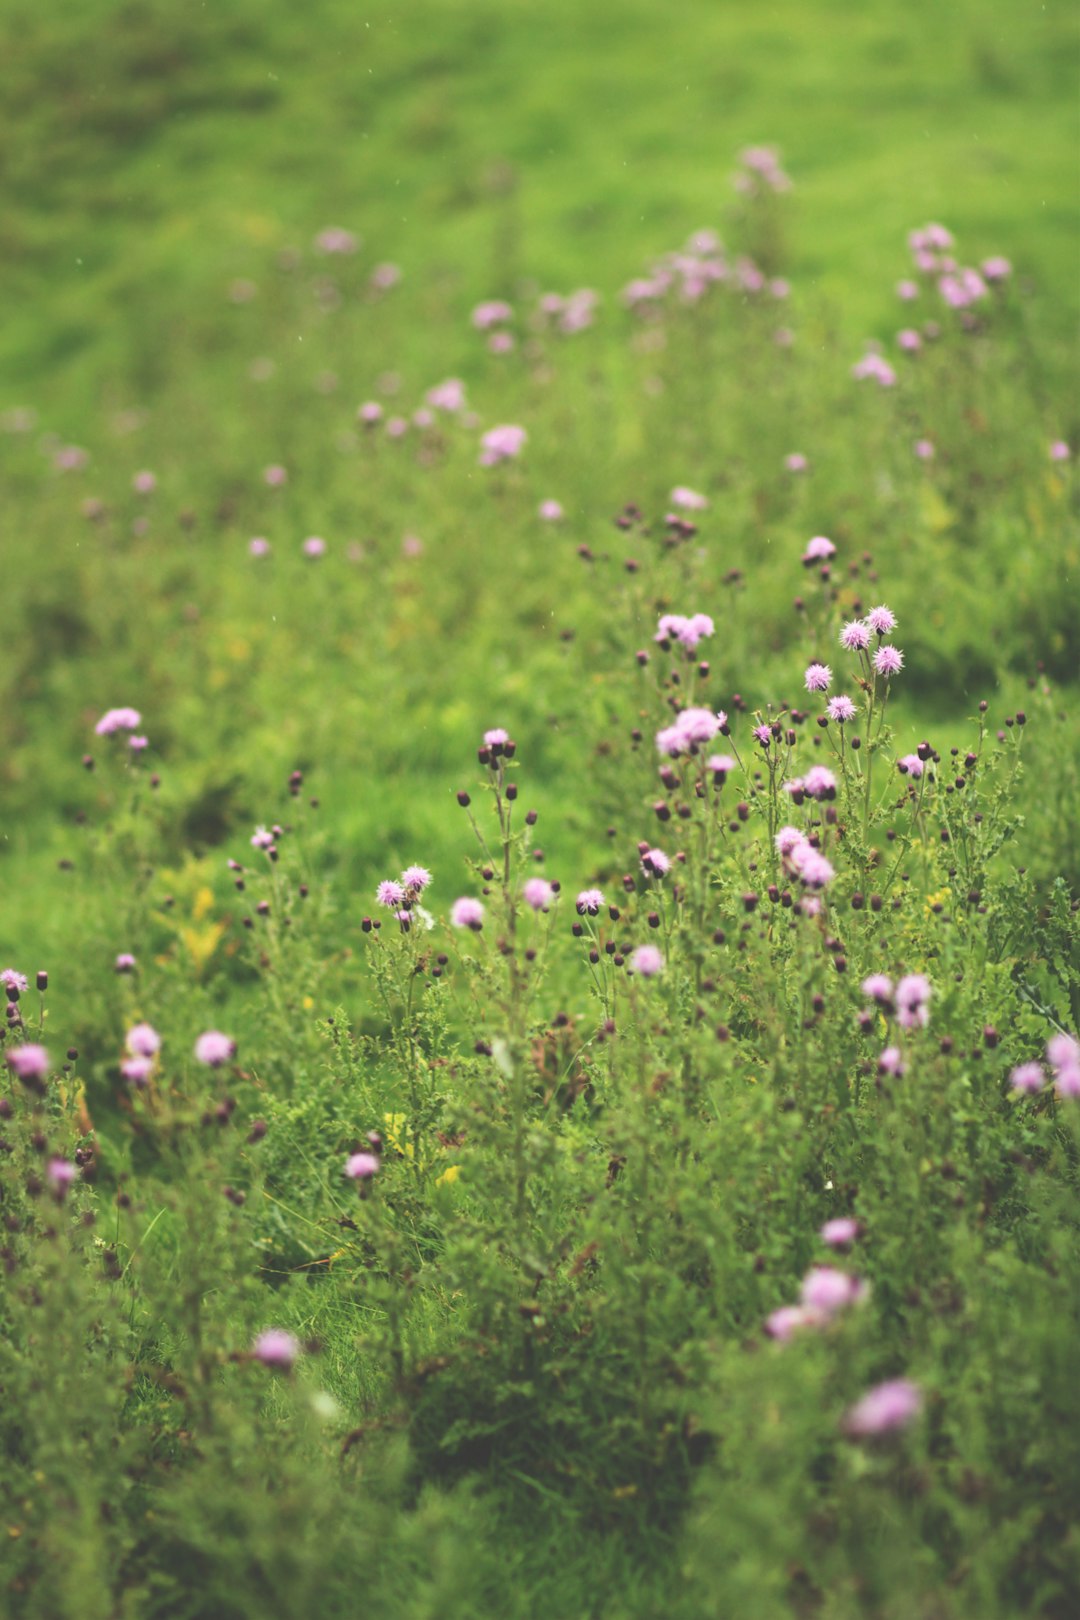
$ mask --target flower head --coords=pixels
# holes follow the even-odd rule
[[[47,1077],[50,1065],[48,1053],[45,1048],[39,1045],[27,1043],[13,1047],[6,1052],[6,1061],[12,1072],[17,1078],[24,1081],[37,1082],[43,1081]]]
[[[575,905],[578,915],[596,916],[605,903],[604,895],[600,889],[591,888],[579,892],[576,898]]]
[[[821,1326],[825,1319],[821,1312],[802,1306],[783,1306],[774,1311],[766,1318],[765,1325],[766,1332],[779,1343],[787,1343],[796,1331],[806,1327]]]
[[[482,436],[481,444],[480,465],[487,467],[494,466],[517,457],[523,448],[527,438],[526,430],[520,426],[505,424],[491,429]]]
[[[630,958],[630,965],[632,972],[643,977],[652,977],[658,975],[664,968],[664,959],[662,954],[656,946],[646,944],[635,949]]]
[[[236,1044],[233,1039],[219,1031],[207,1031],[200,1035],[195,1044],[194,1052],[198,1061],[211,1067],[218,1067],[232,1060],[236,1052]]]
[[[122,707],[108,710],[95,725],[95,733],[102,736],[114,734],[120,730],[135,731],[139,727],[142,718],[140,712],[131,707]]]
[[[807,690],[811,692],[826,692],[832,680],[832,673],[830,667],[818,662],[812,662],[805,671],[805,685]]]
[[[0,985],[10,993],[14,991],[21,993],[26,992],[28,988],[28,982],[26,977],[11,967],[0,971]]]
[[[901,978],[896,987],[897,1020],[902,1028],[909,1029],[926,1026],[929,1017],[928,1006],[932,988],[928,979],[923,974],[911,974]]]
[[[822,766],[812,766],[803,779],[803,787],[807,795],[819,801],[836,797],[836,778],[832,771]]]
[[[363,1182],[371,1179],[380,1170],[380,1161],[378,1156],[370,1152],[358,1152],[349,1156],[346,1162],[344,1172],[347,1178]]]
[[[845,695],[838,695],[829,701],[827,705],[827,714],[830,719],[842,725],[856,717],[857,711],[856,705],[851,698]]]
[[[269,555],[271,549],[270,542],[264,537],[258,536],[249,540],[248,547],[249,554],[253,557],[260,558]]]
[[[924,773],[924,762],[917,753],[910,753],[900,758],[897,763],[897,767],[901,774],[908,775],[915,779],[921,778]]]
[[[903,653],[892,645],[885,645],[880,647],[874,656],[873,663],[874,668],[877,673],[888,678],[900,672],[903,667]]]
[[[114,970],[119,974],[125,974],[133,972],[136,966],[136,958],[130,953],[126,952],[122,952],[115,957],[114,964]]]
[[[264,1331],[255,1339],[251,1350],[252,1357],[269,1367],[287,1371],[292,1368],[300,1352],[300,1342],[290,1333],[281,1329],[272,1328]]]
[[[325,540],[318,536],[309,536],[303,541],[302,548],[303,554],[310,559],[318,559],[325,555],[327,548]]]
[[[376,902],[386,908],[395,910],[401,907],[405,899],[405,891],[403,885],[396,880],[386,879],[379,883],[376,890]]]
[[[562,505],[555,499],[544,499],[538,507],[538,514],[542,521],[555,523],[563,520],[564,512]]]
[[[879,605],[868,612],[867,617],[867,623],[874,632],[880,635],[891,633],[897,627],[897,619],[890,609],[884,605]]]
[[[801,560],[804,565],[810,565],[816,562],[825,562],[835,555],[837,548],[831,540],[823,536],[815,536],[809,540]]]
[[[709,502],[705,496],[685,486],[677,486],[670,492],[670,500],[673,505],[684,510],[704,510],[708,508]]]
[[[510,740],[509,734],[503,727],[489,729],[483,733],[483,742],[485,747],[496,750],[502,749]]]
[[[902,1378],[881,1383],[870,1390],[848,1410],[843,1425],[850,1435],[861,1438],[880,1435],[904,1428],[918,1416],[922,1405],[921,1391],[913,1381]]]
[[[523,896],[527,905],[533,910],[538,912],[547,910],[555,898],[555,891],[552,884],[544,878],[534,877],[527,880],[523,887]]]
[[[846,650],[863,650],[869,646],[871,638],[870,628],[867,623],[859,619],[855,619],[845,624],[841,630],[839,636],[840,643]]]
[[[430,885],[433,875],[424,867],[417,865],[411,865],[402,872],[401,881],[406,891],[412,894],[418,894]]]
[[[654,848],[649,848],[641,856],[641,866],[646,875],[662,877],[670,870],[671,864],[670,858],[664,851]]]
[[[858,1221],[852,1217],[838,1217],[825,1222],[818,1234],[826,1245],[836,1248],[846,1248],[856,1240],[860,1230]]]
[[[801,1285],[800,1298],[804,1306],[830,1316],[864,1298],[867,1291],[865,1283],[847,1273],[830,1266],[815,1266],[808,1272]]]
[[[881,973],[876,973],[870,975],[862,981],[861,990],[865,996],[883,1006],[891,1006],[893,995],[893,982],[888,975]]]
[[[161,1049],[161,1038],[157,1031],[147,1023],[143,1022],[131,1027],[125,1038],[125,1044],[129,1052],[135,1056],[152,1057]]]
[[[1041,1091],[1045,1082],[1045,1075],[1040,1063],[1032,1061],[1015,1066],[1010,1073],[1010,1085],[1013,1090],[1030,1094]]]
[[[77,1173],[75,1164],[68,1160],[60,1157],[53,1157],[48,1162],[46,1169],[46,1177],[53,1192],[59,1198],[63,1198],[75,1179]]]
[[[450,912],[450,923],[456,928],[467,928],[473,931],[479,931],[482,927],[485,909],[479,900],[469,897],[461,897],[453,902]]]

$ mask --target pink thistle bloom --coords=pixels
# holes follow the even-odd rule
[[[840,631],[839,638],[841,645],[847,650],[863,650],[870,646],[871,634],[869,625],[864,621],[857,619],[847,622]]]
[[[1058,1097],[1072,1099],[1080,1097],[1080,1064],[1069,1064],[1061,1067],[1056,1073],[1054,1080],[1054,1088]]]
[[[561,522],[565,514],[563,508],[557,500],[551,499],[544,499],[538,507],[538,515],[543,522]]]
[[[555,898],[555,892],[551,883],[542,878],[534,877],[527,880],[523,887],[523,896],[527,905],[533,910],[538,912],[547,910]]]
[[[0,972],[0,984],[9,992],[16,991],[20,993],[26,992],[28,988],[28,981],[26,977],[12,968],[8,968]]]
[[[860,1280],[835,1268],[827,1266],[814,1266],[807,1274],[800,1287],[800,1297],[802,1305],[829,1317],[864,1298],[867,1292],[866,1285]]]
[[[836,546],[831,540],[823,536],[815,536],[809,540],[801,559],[804,565],[810,565],[816,562],[823,562],[827,561],[836,554]]]
[[[791,863],[801,881],[809,888],[819,889],[827,886],[835,877],[835,869],[826,857],[806,842],[795,850],[790,858]]]
[[[770,725],[765,722],[753,728],[752,734],[762,747],[767,748],[770,746],[772,739],[772,730]]]
[[[341,227],[327,227],[320,231],[314,239],[315,250],[324,255],[349,256],[355,253],[359,245],[359,238],[353,233]]]
[[[933,460],[936,454],[933,442],[928,439],[921,439],[916,441],[913,448],[915,454],[918,459],[926,461]]]
[[[900,349],[907,353],[914,353],[920,351],[923,345],[923,341],[919,332],[913,329],[903,329],[897,333],[897,343]]]
[[[48,1053],[43,1046],[28,1043],[14,1047],[6,1052],[6,1061],[12,1072],[19,1079],[25,1081],[43,1081],[49,1073],[50,1063]]]
[[[493,728],[483,732],[483,742],[486,748],[501,749],[510,741],[509,733],[503,728]]]
[[[896,375],[894,370],[882,356],[872,351],[867,353],[851,369],[852,376],[858,380],[875,380],[883,389],[895,385]]]
[[[766,1318],[765,1329],[769,1336],[780,1343],[787,1343],[797,1331],[803,1328],[822,1326],[824,1318],[821,1312],[800,1306],[784,1306],[774,1311]]]
[[[897,1020],[902,1028],[909,1029],[926,1026],[929,1018],[928,1005],[933,988],[923,974],[912,974],[901,978],[896,987]]]
[[[134,971],[136,967],[136,958],[130,953],[120,953],[115,957],[114,964],[114,970],[119,974],[126,974]]]
[[[793,452],[786,456],[784,462],[785,470],[794,475],[805,473],[809,465],[807,457],[802,452]]]
[[[489,330],[493,327],[511,320],[513,315],[512,307],[506,302],[499,300],[490,300],[480,304],[474,309],[471,319],[475,329],[483,331]]]
[[[681,615],[669,614],[661,616],[654,640],[663,643],[673,638],[692,651],[701,640],[714,634],[715,627],[712,618],[702,612],[689,617]]]
[[[861,990],[866,997],[884,1006],[891,1006],[893,995],[893,982],[888,975],[879,973],[870,975],[861,983]]]
[[[845,1248],[855,1242],[859,1234],[860,1229],[858,1221],[851,1217],[840,1217],[829,1220],[820,1228],[819,1235],[826,1245],[837,1248]]]
[[[1061,1032],[1051,1037],[1046,1046],[1046,1057],[1053,1068],[1058,1068],[1080,1064],[1080,1041],[1068,1033]]]
[[[897,627],[897,619],[890,609],[883,604],[870,610],[866,621],[872,631],[880,635],[891,633]]]
[[[834,797],[836,789],[836,779],[834,773],[826,767],[820,766],[813,766],[806,774],[804,781],[804,789],[809,796],[817,800]]]
[[[83,470],[89,462],[89,453],[79,446],[65,446],[56,451],[53,459],[55,467],[62,471],[76,471]]]
[[[259,825],[250,839],[251,846],[256,849],[265,850],[274,846],[274,836],[266,827]]]
[[[271,550],[270,542],[264,537],[254,537],[249,541],[248,550],[250,555],[257,558],[268,556]]]
[[[643,977],[654,977],[662,972],[664,965],[664,959],[660,950],[655,946],[646,944],[635,949],[631,956],[630,967],[632,972]]]
[[[505,331],[496,331],[489,336],[487,345],[490,352],[497,354],[504,354],[512,351],[516,345],[515,339],[512,333]]]
[[[919,287],[917,283],[909,279],[905,279],[896,284],[896,294],[903,302],[910,302],[917,298],[919,293]]]
[[[917,753],[910,753],[900,758],[897,763],[897,767],[901,774],[906,774],[918,780],[924,773],[924,763],[919,757]]]
[[[648,875],[663,877],[670,869],[671,861],[665,852],[659,849],[648,849],[641,855],[641,865],[644,872]]]
[[[1040,1062],[1026,1062],[1014,1067],[1010,1074],[1010,1085],[1013,1090],[1024,1093],[1033,1094],[1041,1091],[1045,1082],[1045,1075]]]
[[[161,1038],[157,1031],[147,1023],[143,1022],[132,1027],[126,1035],[125,1043],[128,1050],[132,1055],[148,1058],[152,1057],[160,1050]]]
[[[907,1071],[899,1047],[891,1046],[883,1050],[878,1061],[879,1072],[895,1077],[900,1077]]]
[[[412,419],[413,425],[422,430],[432,427],[435,421],[434,412],[426,407],[420,407],[413,414]]]
[[[491,429],[482,436],[481,445],[480,465],[490,467],[515,458],[519,455],[527,439],[526,430],[520,426],[505,424]]]
[[[604,895],[601,890],[593,888],[580,891],[576,897],[575,906],[579,915],[585,915],[596,916],[605,903]]]
[[[149,495],[156,489],[157,479],[154,473],[150,471],[144,470],[135,474],[132,480],[132,487],[135,492],[142,495]]]
[[[803,895],[798,903],[797,908],[803,916],[810,918],[820,915],[823,909],[823,903],[819,896],[813,895]]]
[[[385,292],[399,284],[402,278],[402,273],[399,266],[391,262],[384,262],[375,266],[370,277],[370,284],[376,291]]]
[[[460,379],[450,378],[430,389],[425,396],[426,401],[432,408],[450,413],[455,413],[463,409],[465,404],[465,387]]]
[[[463,897],[458,899],[452,904],[450,912],[450,923],[456,928],[467,928],[473,931],[478,931],[482,928],[484,913],[484,909],[480,901],[474,898]]]
[[[677,486],[672,489],[669,499],[673,505],[684,510],[698,511],[707,509],[709,504],[708,499],[703,495],[686,486]]]
[[[849,1409],[844,1420],[844,1426],[848,1434],[861,1439],[894,1432],[907,1426],[919,1415],[922,1405],[922,1397],[918,1385],[907,1379],[898,1379],[885,1382],[874,1387]]]
[[[273,464],[264,469],[263,477],[266,484],[273,488],[279,488],[284,486],[288,480],[287,470],[281,465]]]
[[[49,1159],[46,1170],[46,1178],[54,1194],[60,1199],[64,1197],[76,1178],[76,1166],[68,1160],[58,1157]]]
[[[402,906],[405,898],[405,891],[401,883],[388,879],[380,882],[376,890],[376,903],[389,909],[396,909]]]
[[[805,835],[797,828],[789,826],[780,829],[774,839],[776,849],[783,859],[788,859],[796,849],[807,842]]]
[[[327,548],[325,540],[317,536],[310,536],[303,541],[302,548],[303,554],[310,559],[318,559],[325,555]]]
[[[689,745],[697,745],[710,741],[719,731],[726,719],[723,715],[704,708],[691,707],[684,710],[678,715],[676,723],[677,727]]]
[[[1049,450],[1050,460],[1057,462],[1061,462],[1070,459],[1071,455],[1071,449],[1068,443],[1062,440],[1052,441]]]
[[[369,401],[361,404],[357,411],[357,420],[366,427],[373,427],[381,421],[384,413],[381,404],[375,401]]]
[[[364,1182],[369,1180],[379,1172],[380,1166],[380,1161],[377,1155],[369,1152],[359,1152],[349,1156],[346,1162],[344,1173],[350,1179]]]
[[[129,706],[108,710],[95,725],[95,733],[102,736],[114,734],[120,730],[133,731],[140,725],[142,717],[139,711]]]
[[[737,768],[735,758],[727,755],[718,754],[710,756],[706,762],[706,768],[713,773],[715,778],[723,779]]]
[[[210,1067],[220,1067],[234,1058],[236,1051],[236,1041],[219,1031],[206,1031],[199,1036],[194,1047],[195,1056],[198,1061]]]
[[[122,1059],[119,1066],[121,1077],[138,1088],[146,1086],[149,1082],[153,1069],[153,1059],[147,1056],[137,1055]]]
[[[880,648],[874,656],[873,665],[877,673],[888,678],[900,672],[903,667],[903,655],[900,650],[890,645],[885,645]]]
[[[258,1335],[253,1344],[251,1354],[253,1358],[268,1367],[286,1371],[290,1370],[295,1363],[300,1352],[300,1342],[290,1333],[282,1329],[273,1328],[264,1331]]]
[[[386,433],[392,438],[397,439],[403,437],[408,431],[409,424],[406,418],[396,414],[388,419],[386,425]]]
[[[832,673],[830,667],[817,662],[812,662],[805,671],[805,685],[807,690],[811,692],[822,692],[827,690],[832,681]]]
[[[414,894],[419,893],[429,886],[432,880],[432,875],[428,869],[418,865],[411,865],[403,871],[401,881],[407,891]]]
[[[984,279],[990,283],[998,283],[1008,279],[1012,272],[1012,266],[1009,260],[1001,256],[994,256],[984,261],[980,268]]]
[[[857,711],[856,706],[852,699],[845,695],[838,695],[830,700],[827,706],[828,717],[842,725],[856,717]]]

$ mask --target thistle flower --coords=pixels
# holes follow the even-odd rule
[[[300,1352],[300,1342],[291,1334],[285,1330],[273,1328],[264,1331],[258,1335],[253,1344],[251,1354],[254,1359],[269,1367],[287,1371],[293,1367]]]
[[[256,849],[265,850],[272,848],[275,842],[274,835],[264,826],[258,825],[250,839],[250,846]]]
[[[527,880],[523,886],[523,896],[527,905],[536,912],[545,911],[551,904],[555,897],[555,892],[551,883],[541,877],[534,877]]]
[[[849,1274],[829,1266],[814,1266],[807,1274],[800,1287],[800,1299],[803,1306],[829,1317],[865,1298],[868,1290],[865,1283]]]
[[[1010,1073],[1010,1087],[1016,1091],[1031,1094],[1041,1091],[1045,1082],[1045,1075],[1041,1065],[1037,1062],[1031,1061],[1015,1066]]]
[[[48,1162],[46,1169],[46,1178],[52,1190],[58,1199],[63,1199],[76,1178],[77,1170],[73,1163],[61,1157],[53,1157]]]
[[[102,736],[114,734],[119,731],[135,731],[139,727],[142,717],[138,710],[128,707],[122,707],[108,710],[95,725],[95,733]]]
[[[401,907],[405,899],[405,890],[402,884],[395,880],[387,879],[379,883],[376,890],[376,902],[383,907],[395,910]]]
[[[867,623],[874,632],[880,635],[891,633],[897,627],[897,619],[890,609],[883,604],[871,609],[867,616]]]
[[[475,307],[471,317],[473,328],[484,332],[511,320],[513,316],[512,306],[500,300],[488,300]]]
[[[308,558],[314,560],[324,556],[327,549],[326,541],[318,536],[309,536],[303,541],[302,552]]]
[[[1068,443],[1063,440],[1052,441],[1049,450],[1050,460],[1057,462],[1067,461],[1071,456],[1071,449]]]
[[[420,893],[429,886],[432,880],[432,874],[424,867],[417,865],[411,865],[404,870],[401,876],[401,883],[410,894],[416,894]]]
[[[907,1071],[899,1047],[891,1046],[883,1050],[878,1061],[879,1072],[893,1077],[900,1077]]]
[[[469,897],[461,897],[453,902],[450,912],[450,923],[456,928],[467,928],[473,931],[479,931],[482,927],[485,909],[479,900]]]
[[[900,672],[903,667],[903,655],[901,651],[891,645],[885,645],[878,649],[874,656],[873,663],[874,668],[877,673],[888,678]]]
[[[897,1021],[903,1029],[910,1029],[926,1026],[929,1017],[928,1004],[933,988],[923,974],[911,974],[901,978],[896,987]]]
[[[509,733],[503,728],[493,728],[484,732],[483,737],[484,746],[490,749],[502,749],[510,740]]]
[[[736,762],[734,758],[727,755],[717,754],[709,756],[706,762],[707,769],[712,772],[715,778],[722,782],[725,777],[736,769]]]
[[[28,1043],[13,1047],[6,1052],[6,1061],[13,1074],[21,1081],[40,1082],[47,1078],[50,1066],[48,1053],[43,1046]]]
[[[133,972],[136,967],[136,959],[132,953],[122,952],[115,957],[114,964],[114,970],[119,974],[125,974]]]
[[[786,471],[795,475],[807,472],[809,463],[806,456],[799,452],[792,452],[785,457],[784,464]]]
[[[633,973],[646,978],[656,976],[663,970],[664,962],[663,955],[657,947],[646,944],[635,949],[630,960],[630,966]]]
[[[562,505],[555,499],[544,499],[538,507],[538,514],[542,521],[554,523],[563,520],[564,512]]]
[[[154,1056],[161,1048],[161,1038],[157,1031],[145,1021],[132,1027],[125,1036],[125,1044],[129,1052],[135,1056],[150,1058]]]
[[[866,622],[855,619],[845,624],[839,634],[840,643],[846,649],[852,651],[863,650],[869,647],[871,638],[870,628]]]
[[[527,439],[526,430],[520,426],[505,424],[491,429],[482,436],[479,462],[481,466],[490,467],[515,458],[519,455]]]
[[[810,539],[802,556],[802,562],[806,567],[816,562],[826,562],[835,555],[837,548],[831,540],[823,536],[816,536]]]
[[[907,1426],[918,1416],[922,1406],[922,1397],[918,1385],[907,1379],[898,1379],[885,1382],[874,1387],[849,1409],[844,1420],[844,1427],[851,1436],[862,1438],[876,1436],[896,1431]]]
[[[575,905],[578,915],[596,916],[605,903],[604,895],[600,889],[591,888],[579,892],[576,898]]]
[[[236,1044],[233,1039],[218,1031],[207,1031],[199,1036],[194,1047],[195,1056],[198,1061],[210,1067],[218,1067],[232,1060],[236,1052]]]
[[[766,1319],[765,1325],[766,1332],[779,1343],[787,1343],[796,1332],[803,1328],[821,1326],[825,1319],[821,1312],[802,1306],[784,1306],[772,1312]]]
[[[831,683],[832,677],[831,669],[827,666],[818,662],[812,662],[805,671],[805,685],[807,690],[811,692],[821,692],[826,691]]]
[[[0,971],[0,985],[10,993],[14,991],[21,993],[26,992],[28,988],[28,981],[26,977],[11,967]]]
[[[825,1222],[819,1231],[819,1235],[824,1243],[831,1247],[846,1248],[856,1240],[860,1230],[858,1221],[851,1217],[838,1217]]]
[[[812,766],[803,779],[803,788],[807,795],[816,800],[822,800],[835,797],[836,789],[836,778],[832,771],[822,766]]]
[[[842,725],[856,717],[857,711],[856,705],[851,698],[845,695],[838,695],[829,701],[827,709],[828,718]]]
[[[260,558],[269,555],[271,549],[270,542],[264,537],[259,536],[250,539],[248,545],[249,554],[253,557]]]
[[[465,404],[465,387],[460,379],[450,378],[430,389],[425,396],[427,404],[435,409],[453,413],[461,411]]]
[[[703,495],[685,486],[676,486],[671,492],[669,497],[672,504],[680,509],[697,511],[707,509],[709,504],[708,499]]]
[[[890,977],[882,973],[876,973],[868,976],[861,984],[862,993],[869,999],[873,1000],[882,1006],[891,1006],[893,997],[893,983]]]
[[[670,857],[660,849],[649,848],[641,856],[641,866],[646,875],[662,877],[670,870],[671,862]]]
[[[935,447],[931,440],[923,438],[916,441],[913,447],[914,453],[918,459],[926,461],[933,460],[935,456]]]
[[[349,1156],[345,1164],[344,1173],[347,1178],[362,1182],[370,1180],[380,1170],[380,1161],[377,1155],[369,1152],[358,1152]]]
[[[153,1061],[151,1057],[143,1055],[137,1055],[122,1059],[119,1066],[119,1070],[122,1078],[139,1088],[148,1085],[153,1071]]]

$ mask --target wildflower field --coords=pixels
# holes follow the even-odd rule
[[[0,84],[3,700],[0,704],[0,1435],[0,1615],[25,1620],[1010,1620],[1080,1614],[1080,601],[1076,13],[1063,3],[641,0],[456,5],[108,0],[48,8],[12,0]]]

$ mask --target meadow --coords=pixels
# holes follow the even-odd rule
[[[0,415],[5,626],[0,736],[0,979],[8,995],[0,1069],[2,1610],[21,1620],[244,1620],[255,1615],[742,1620],[1071,1620],[1080,1603],[1077,1335],[1080,1324],[1080,792],[1075,19],[1063,5],[670,4],[394,6],[228,4],[202,14],[167,0],[36,8],[12,0],[2,97]]]

